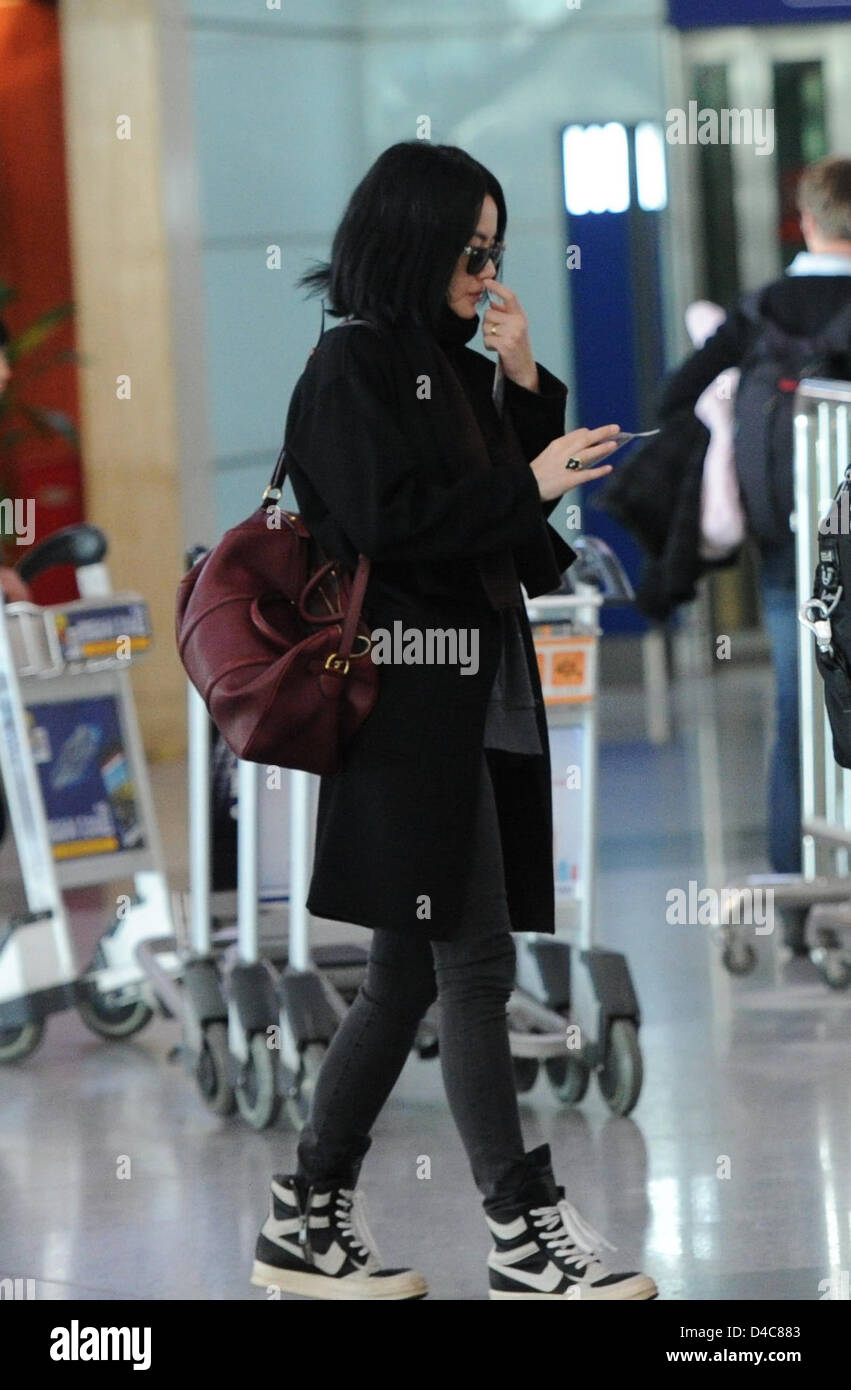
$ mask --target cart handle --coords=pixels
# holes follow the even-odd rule
[[[106,536],[100,528],[88,523],[78,523],[60,529],[31,548],[15,567],[21,579],[28,583],[47,570],[57,566],[69,564],[77,568],[99,563],[107,553],[108,543]]]

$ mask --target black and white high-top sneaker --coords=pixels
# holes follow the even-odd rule
[[[329,1183],[306,1186],[293,1175],[277,1175],[272,1179],[270,1213],[257,1240],[251,1284],[321,1299],[360,1300],[380,1299],[409,1300],[423,1298],[429,1292],[423,1276],[410,1269],[385,1269],[365,1220],[361,1192]]]
[[[545,1144],[527,1156],[527,1176],[520,1182],[515,1199],[502,1197],[485,1203],[486,1219],[495,1243],[488,1259],[490,1299],[643,1300],[657,1298],[658,1288],[650,1277],[639,1272],[611,1273],[600,1259],[601,1247],[616,1248],[591,1228],[564,1196],[564,1187],[556,1187],[549,1163],[549,1150]]]

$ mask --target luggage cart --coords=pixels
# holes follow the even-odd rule
[[[0,766],[28,909],[0,925],[0,1062],[18,1061],[36,1049],[49,1014],[76,1006],[86,1026],[103,1038],[129,1038],[147,1024],[159,1002],[136,958],[137,943],[171,928],[171,914],[156,819],[127,667],[150,646],[148,606],[137,594],[111,592],[106,566],[107,539],[97,527],[79,524],[56,533],[29,552],[17,569],[27,582],[54,565],[74,564],[81,599],[44,608],[29,602],[0,603]],[[118,881],[132,878],[134,892],[117,897],[114,917],[100,939],[89,968],[80,974],[63,890]]]
[[[319,778],[237,759],[216,736],[202,698],[188,682],[188,740],[190,871],[189,893],[177,899],[177,933],[143,942],[138,957],[158,996],[181,1022],[183,1038],[179,1050],[186,1070],[194,1076],[204,1103],[216,1114],[238,1114],[256,1130],[273,1124],[283,1101],[289,1121],[299,1130],[306,1120],[310,1098],[324,1053],[364,978],[368,953],[364,947],[348,942],[312,945],[306,902]],[[428,1014],[421,1024],[415,1046],[423,1056],[434,1053],[436,1028]],[[233,875],[232,886],[213,861],[214,828]],[[235,822],[235,855],[220,833],[229,814]],[[199,546],[187,558],[191,564],[205,552]],[[177,972],[170,967],[175,955],[182,965]]]
[[[183,1060],[196,1079],[204,1102],[218,1114],[238,1112],[253,1128],[262,1129],[275,1120],[281,1100],[295,1129],[303,1125],[322,1058],[364,975],[368,953],[359,945],[310,946],[311,920],[306,907],[318,778],[234,760],[238,835],[236,904],[231,916],[228,894],[212,894],[210,722],[201,697],[189,686],[190,892],[181,909],[182,936],[143,942],[138,953],[159,995],[183,1024]],[[584,665],[583,682],[573,682],[573,698],[561,721],[565,735],[578,737],[583,779],[580,822],[564,832],[583,846],[578,858],[579,877],[565,876],[560,937],[520,938],[518,987],[509,1005],[510,1035],[518,1089],[529,1089],[543,1060],[554,1091],[565,1104],[580,1101],[594,1072],[611,1109],[624,1115],[636,1105],[643,1075],[638,1040],[639,1010],[624,956],[595,946],[594,884],[596,724],[596,647],[600,604],[631,599],[630,583],[612,552],[600,541],[578,541],[586,582],[570,579],[573,592],[528,604],[532,623],[552,625],[559,644],[568,636]],[[431,1006],[420,1025],[414,1048],[423,1059],[437,1054],[437,1005]],[[183,962],[182,976],[163,971],[158,956],[177,950]],[[262,840],[278,846],[275,859],[263,866]],[[264,772],[276,774],[274,798],[264,797]],[[282,874],[281,846],[289,844],[288,870]],[[578,956],[570,987],[571,951]],[[286,804],[288,821],[274,820]]]
[[[272,1125],[284,1100],[290,1120],[300,1129],[322,1057],[362,978],[366,964],[366,950],[353,944],[310,947],[307,912],[297,906],[307,894],[306,869],[315,778],[230,758],[235,784],[233,797],[237,842],[235,893],[226,888],[213,891],[212,834],[213,812],[211,751],[213,727],[201,697],[188,686],[190,869],[190,892],[177,898],[177,934],[143,942],[138,957],[155,989],[183,1029],[179,1051],[186,1070],[194,1077],[204,1103],[215,1113],[228,1116],[236,1112],[256,1130]],[[263,864],[262,841],[275,847],[275,859]],[[274,774],[274,795],[264,795],[264,775]],[[162,963],[176,954],[181,966],[175,973]]]
[[[813,608],[812,591],[818,528],[851,461],[851,383],[814,379],[800,381],[796,396],[794,434],[796,567],[799,619],[798,647],[802,821],[802,875],[754,874],[727,886],[721,896],[723,909],[715,925],[720,930],[723,966],[734,975],[748,975],[758,963],[752,928],[740,924],[753,890],[772,891],[774,910],[802,924],[809,955],[830,988],[845,989],[851,982],[851,955],[841,939],[851,926],[851,875],[848,868],[851,845],[851,774],[835,765],[822,683],[815,660],[815,624],[819,615]]]
[[[304,1125],[321,1060],[365,975],[367,950],[356,943],[311,944],[311,919],[305,908],[319,778],[230,758],[234,783],[232,799],[237,828],[236,891],[212,891],[211,828],[214,818],[211,769],[217,765],[220,779],[223,759],[210,758],[212,726],[201,696],[189,685],[190,890],[179,902],[177,936],[143,942],[137,954],[154,986],[183,1027],[181,1055],[208,1108],[221,1115],[239,1114],[255,1130],[272,1125],[283,1102],[289,1122],[298,1130]],[[415,1046],[422,1056],[433,1054],[436,1029],[428,1014],[421,1025]],[[183,966],[177,975],[162,966],[160,957],[176,953]]]
[[[565,577],[564,592],[527,601],[527,612],[535,634],[543,688],[549,707],[555,837],[557,935],[518,935],[517,987],[509,1003],[509,1033],[518,1091],[527,1092],[535,1083],[542,1063],[554,1095],[566,1105],[583,1100],[593,1074],[608,1106],[615,1114],[627,1115],[638,1101],[644,1076],[639,1040],[640,1012],[626,957],[599,946],[596,887],[597,783],[597,645],[601,632],[599,616],[603,603],[627,603],[634,597],[628,577],[611,549],[599,538],[583,537],[574,542],[579,557]]]

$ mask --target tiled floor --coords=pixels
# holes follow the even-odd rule
[[[629,955],[643,1010],[644,1093],[632,1118],[612,1118],[595,1090],[577,1111],[560,1110],[542,1078],[521,1103],[528,1146],[549,1141],[570,1199],[619,1247],[617,1261],[653,1272],[666,1299],[819,1299],[821,1281],[851,1267],[851,996],[828,991],[808,962],[785,962],[775,938],[762,938],[758,972],[744,980],[726,976],[707,928],[668,925],[664,897],[671,888],[711,882],[706,861],[718,868],[717,811],[721,811],[723,874],[764,868],[761,779],[770,695],[765,671],[728,671],[709,687],[694,679],[678,684],[674,740],[659,750],[644,742],[639,696],[608,694],[602,704],[600,827],[600,938]],[[100,1043],[69,1013],[52,1020],[40,1051],[0,1075],[0,1276],[35,1278],[39,1298],[263,1299],[247,1282],[254,1238],[264,1213],[269,1173],[290,1163],[295,1139],[284,1121],[262,1134],[208,1114],[180,1065],[168,1059],[179,1032],[162,1019],[128,1043]],[[489,1242],[463,1152],[443,1098],[439,1062],[411,1057],[377,1126],[362,1176],[372,1228],[387,1264],[410,1262],[427,1274],[434,1299],[466,1300],[486,1298],[484,1264]],[[174,883],[186,879],[182,768],[156,769],[155,782]],[[76,919],[82,940],[97,936],[99,916],[83,894]],[[431,1156],[431,1180],[416,1177],[420,1155]]]

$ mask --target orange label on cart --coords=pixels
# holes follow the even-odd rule
[[[553,653],[551,681],[552,685],[566,685],[575,686],[584,684],[586,680],[587,658],[587,652],[583,647],[568,652]]]
[[[593,698],[595,681],[596,638],[586,636],[540,636],[535,632],[536,653],[545,703],[549,705],[586,702]]]
[[[53,845],[53,857],[57,860],[63,860],[76,857],[115,852],[121,847],[116,837],[99,837],[86,840],[69,841]]]
[[[80,656],[87,658],[116,656],[117,643],[120,639],[126,643],[130,654],[134,654],[138,651],[143,651],[148,649],[150,645],[150,639],[145,636],[142,637],[134,637],[85,642],[80,649]]]

